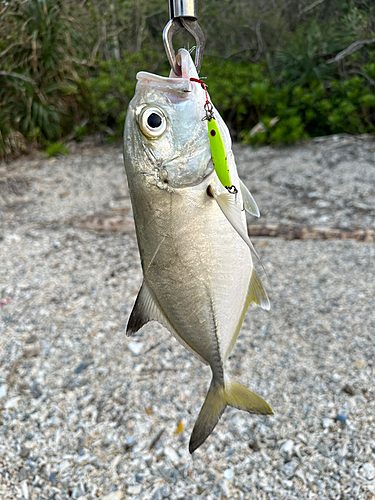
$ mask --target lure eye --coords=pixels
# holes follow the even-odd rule
[[[161,136],[164,132],[166,128],[166,119],[163,113],[160,109],[152,107],[152,108],[148,107],[141,113],[139,121],[140,128],[143,134],[150,138],[157,138]]]

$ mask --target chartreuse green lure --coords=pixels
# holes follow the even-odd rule
[[[235,194],[238,192],[237,188],[232,185],[227,158],[226,152],[222,135],[214,116],[212,103],[209,101],[205,83],[203,81],[193,78],[189,80],[202,84],[206,94],[206,102],[204,106],[206,114],[203,120],[207,120],[209,140],[213,164],[217,175],[222,184],[230,193]]]
[[[224,143],[222,136],[216,121],[214,117],[209,120],[207,119],[208,130],[210,147],[211,151],[212,159],[216,173],[220,181],[225,188],[229,190],[232,186]]]

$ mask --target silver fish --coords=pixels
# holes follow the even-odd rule
[[[142,72],[138,73],[136,91],[128,109],[124,137],[124,158],[136,227],[136,231],[144,278],[127,326],[127,335],[132,335],[149,321],[155,320],[163,325],[190,351],[212,369],[212,380],[207,396],[194,427],[189,445],[191,453],[201,445],[212,432],[227,405],[258,414],[273,414],[272,409],[263,399],[240,384],[228,379],[224,373],[224,364],[233,349],[249,304],[253,301],[265,309],[269,309],[269,301],[253,265],[251,251],[255,252],[248,236],[244,208],[254,215],[259,216],[259,210],[249,191],[239,179],[232,151],[229,131],[218,113],[214,110],[216,120],[223,138],[233,185],[239,187],[237,194],[230,194],[221,184],[214,170],[204,115],[205,93],[199,84],[190,81],[190,77],[199,78],[189,52],[181,48],[177,57],[183,73],[179,78],[172,71],[169,78]]]

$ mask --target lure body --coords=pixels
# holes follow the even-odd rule
[[[213,164],[217,175],[222,185],[226,188],[231,188],[232,184],[230,175],[226,152],[223,139],[220,130],[214,117],[207,121],[209,140]]]

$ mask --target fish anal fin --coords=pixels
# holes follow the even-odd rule
[[[208,362],[195,350],[190,346],[184,338],[180,336],[180,335],[171,323],[154,297],[152,292],[147,284],[144,279],[137,297],[132,311],[129,318],[127,326],[126,335],[129,336],[133,335],[146,324],[151,321],[156,321],[166,328],[180,343],[203,363],[208,365]]]
[[[213,379],[203,405],[193,429],[189,444],[189,450],[191,454],[200,446],[201,446],[212,432],[224,411],[227,405],[252,413],[266,415],[273,414],[272,408],[259,396],[237,382],[227,381],[224,386]]]

